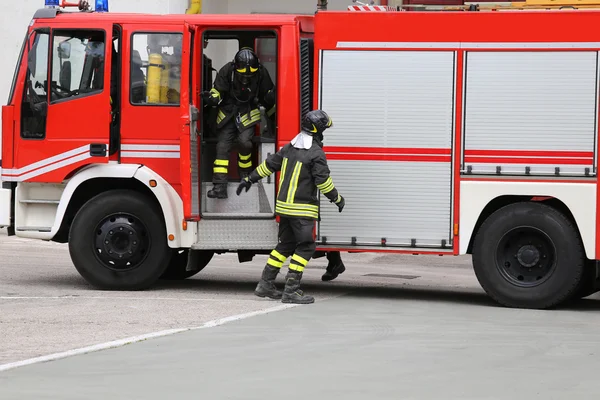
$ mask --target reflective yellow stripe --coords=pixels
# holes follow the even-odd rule
[[[249,119],[247,114],[244,114],[240,119],[242,125],[246,126],[252,123],[260,121],[260,110],[255,109],[250,112],[250,119]]]
[[[282,186],[283,188],[283,183],[285,179],[285,176],[287,164],[288,159],[286,158],[284,158],[282,163],[282,167],[280,177],[279,187],[281,191]]]
[[[254,118],[249,121],[241,121],[241,123],[244,127],[249,126],[249,125],[260,121],[260,117],[256,117],[258,118]]]
[[[292,261],[293,260],[297,262],[301,265],[305,267],[308,263],[308,260],[307,260],[300,256],[296,254],[295,253],[292,257]]]
[[[328,186],[328,185],[333,183],[331,177],[327,177],[329,178],[324,182],[320,184],[317,185],[318,189],[322,190],[323,189]]]
[[[327,187],[321,190],[322,193],[325,194],[326,194],[334,190],[335,188],[333,184],[334,183],[330,183],[332,184]]]
[[[283,266],[283,262],[274,260],[270,258],[269,258],[267,262],[267,264],[272,266],[274,267],[281,268]]]
[[[303,272],[304,269],[306,269],[302,266],[292,263],[290,263],[289,270],[291,270],[299,272]]]
[[[238,166],[241,168],[250,168],[252,167],[252,163],[251,161],[247,162],[243,163],[245,162],[238,161]]]
[[[217,123],[219,123],[224,119],[225,119],[226,116],[220,109],[217,116]]]
[[[266,165],[266,161],[263,161],[256,169],[259,175],[263,178],[264,178],[272,174],[272,172]]]
[[[238,155],[238,156],[240,159],[246,161],[244,160],[249,160],[251,158],[252,154],[245,155],[239,154]]]
[[[222,173],[226,174],[228,173],[228,169],[227,168],[219,167],[214,167],[213,172],[216,173]]]
[[[225,167],[229,165],[229,160],[226,160],[216,159],[214,163],[214,165],[222,166],[226,166]]]
[[[335,187],[331,178],[330,176],[325,182],[317,186],[322,193],[325,194],[329,193],[330,192],[335,189]]]
[[[341,200],[341,196],[339,193],[338,196],[335,202],[335,203],[339,203]]]
[[[302,163],[298,161],[297,161],[291,178],[290,185],[288,189],[288,192],[286,202],[289,203],[293,203],[298,184],[299,177],[302,165]]]
[[[304,217],[308,217],[317,219],[318,217],[318,212],[307,210],[303,210],[291,209],[284,207],[280,206],[276,206],[276,212],[283,215],[289,216]]]
[[[289,203],[278,200],[277,204],[282,206],[283,207],[301,210],[314,211],[318,211],[319,207],[316,205],[307,204],[293,203]]]
[[[255,72],[259,69],[257,68],[256,68],[250,67],[250,71],[253,72]]]
[[[250,111],[250,117],[260,117],[260,110],[256,109]],[[246,114],[245,114],[241,116],[241,121],[246,120],[248,119],[248,115]]]
[[[287,257],[278,252],[277,250],[273,249],[271,253],[270,252],[270,256],[275,258],[282,262],[282,263],[286,261]]]
[[[267,112],[267,116],[271,117],[275,112],[276,111],[276,107],[275,105]]]

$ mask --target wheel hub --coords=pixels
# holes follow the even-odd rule
[[[121,271],[134,268],[144,259],[149,247],[149,239],[146,228],[138,219],[130,215],[122,214],[107,217],[99,223],[96,229],[96,236],[95,240],[96,254],[100,261],[108,268]]]
[[[514,285],[520,287],[531,287],[536,286],[547,280],[554,271],[556,262],[556,246],[550,237],[544,232],[534,227],[528,226],[524,226],[515,228],[507,232],[498,243],[496,249],[496,266],[501,275],[509,282]]]
[[[517,259],[520,264],[525,267],[533,267],[539,262],[540,258],[540,252],[535,246],[531,245],[525,245],[520,248],[517,254]]]

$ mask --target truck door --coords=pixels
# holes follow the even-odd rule
[[[90,22],[85,27],[62,25],[58,28],[44,27],[35,27],[29,39],[23,62],[21,86],[14,93],[19,102],[14,114],[14,139],[13,168],[3,172],[4,178],[14,181],[47,182],[61,182],[75,169],[86,164],[108,162],[108,151],[111,117],[110,82],[111,38],[112,26],[106,23]]]
[[[192,33],[186,25],[181,23],[137,23],[123,25],[123,44],[124,62],[122,72],[123,90],[121,120],[121,163],[141,164],[161,175],[181,196],[183,200],[185,218],[189,220],[196,218],[198,214],[191,204],[196,200],[191,198],[190,143],[191,107],[190,96],[190,44]]]

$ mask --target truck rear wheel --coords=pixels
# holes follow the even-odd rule
[[[173,253],[169,266],[160,278],[166,280],[182,280],[193,276],[202,271],[208,264],[211,260],[214,254],[213,252],[200,250],[176,249]],[[188,256],[190,256],[189,262],[193,265],[195,269],[191,271],[187,271],[186,269],[188,262]]]
[[[78,212],[71,226],[69,234],[69,251],[75,267],[88,283],[100,289],[117,290],[138,290],[148,288],[158,279],[167,267],[171,253],[167,243],[165,224],[159,208],[146,197],[134,191],[126,190],[116,190],[100,194],[88,201]]]
[[[508,307],[542,309],[556,306],[570,299],[579,287],[584,271],[585,260],[583,247],[577,231],[571,222],[562,214],[553,208],[539,203],[527,202],[508,205],[498,210],[485,220],[475,238],[473,250],[473,266],[478,281],[489,296],[499,303]]]

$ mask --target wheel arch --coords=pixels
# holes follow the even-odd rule
[[[67,243],[70,226],[77,213],[84,204],[95,196],[108,190],[123,189],[130,189],[143,195],[150,201],[158,205],[167,228],[167,235],[173,235],[173,240],[169,240],[169,248],[191,247],[193,238],[190,234],[192,230],[185,232],[182,227],[183,211],[182,200],[172,186],[156,173],[148,168],[137,164],[116,164],[114,165],[96,165],[83,169],[72,177],[66,186],[60,201],[53,229],[53,241],[61,243]],[[149,186],[152,179],[157,183],[154,187]]]
[[[551,179],[534,181],[524,180],[517,181],[500,179],[463,179],[460,184],[459,247],[459,254],[472,254],[473,246],[473,241],[484,221],[493,213],[503,207],[518,202],[525,202],[536,201],[554,208],[571,221],[579,235],[584,247],[586,258],[593,260],[596,256],[596,182],[583,180],[579,182],[559,181]]]
[[[496,197],[490,201],[489,201],[480,214],[475,225],[467,247],[467,254],[472,254],[474,240],[485,220],[490,217],[493,213],[506,206],[517,203],[526,202],[538,202],[551,207],[563,214],[569,221],[573,223],[575,229],[578,233],[580,240],[583,245],[582,234],[576,219],[567,205],[561,200],[555,197],[549,196],[526,196],[504,195]],[[588,254],[586,248],[586,256],[589,260],[590,255],[594,258],[594,254]]]

